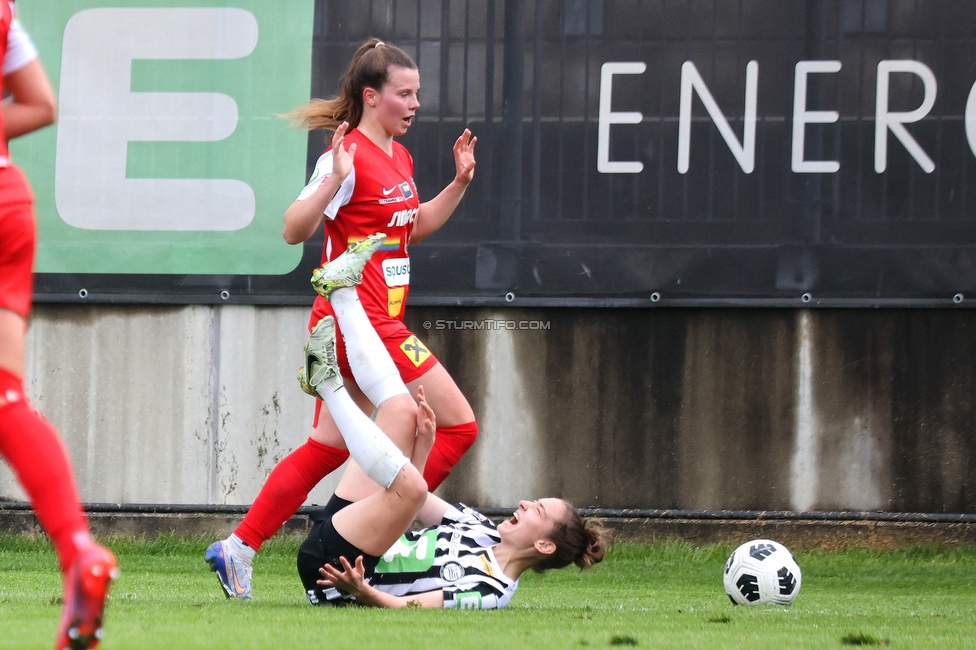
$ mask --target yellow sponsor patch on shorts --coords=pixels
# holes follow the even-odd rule
[[[401,343],[399,347],[414,365],[418,367],[424,363],[431,355],[430,351],[426,347],[415,335],[410,335],[405,341]]]
[[[389,316],[395,318],[399,316],[403,308],[404,294],[404,288],[402,287],[388,289],[388,310]]]

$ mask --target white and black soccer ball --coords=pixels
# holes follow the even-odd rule
[[[801,585],[801,571],[790,551],[783,545],[771,540],[760,539],[750,541],[738,547],[727,560],[724,571],[724,587],[732,602],[737,605],[791,605],[799,593]]]

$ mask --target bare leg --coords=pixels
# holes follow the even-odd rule
[[[18,377],[22,377],[24,372],[27,322],[20,315],[7,309],[0,308],[0,366]],[[6,402],[4,396],[0,393],[0,405]]]
[[[476,420],[472,408],[451,376],[442,364],[438,363],[419,378],[406,384],[412,396],[416,396],[418,387],[423,386],[427,400],[437,417],[438,425],[448,427]]]
[[[350,543],[371,555],[383,555],[409,527],[426,501],[427,485],[420,473],[409,463],[402,467],[398,475],[388,489],[376,492],[367,497],[348,506],[334,515],[332,520],[337,532]]]

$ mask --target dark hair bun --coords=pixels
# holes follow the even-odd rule
[[[575,564],[584,570],[589,568],[602,561],[612,538],[610,531],[604,526],[602,520],[590,518],[584,521],[584,527],[587,540],[586,548],[583,551],[582,555],[576,560]]]

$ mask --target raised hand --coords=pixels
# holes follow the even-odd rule
[[[350,127],[347,121],[339,125],[334,133],[332,140],[333,160],[333,172],[338,178],[343,179],[351,172],[353,165],[354,157],[357,145],[353,142],[347,150],[344,146],[344,137]]]
[[[417,430],[410,462],[419,470],[423,472],[427,459],[435,441],[436,421],[434,412],[427,402],[425,396],[423,386],[419,386],[416,399],[418,405],[417,414]]]
[[[431,442],[433,441],[436,429],[436,418],[433,410],[426,401],[423,386],[419,386],[416,400],[418,404],[417,417],[417,438],[430,438]]]
[[[474,171],[476,164],[474,153],[477,137],[473,137],[469,129],[465,129],[464,131],[454,144],[453,149],[456,166],[456,174],[455,181],[462,183],[466,186],[473,180]]]

